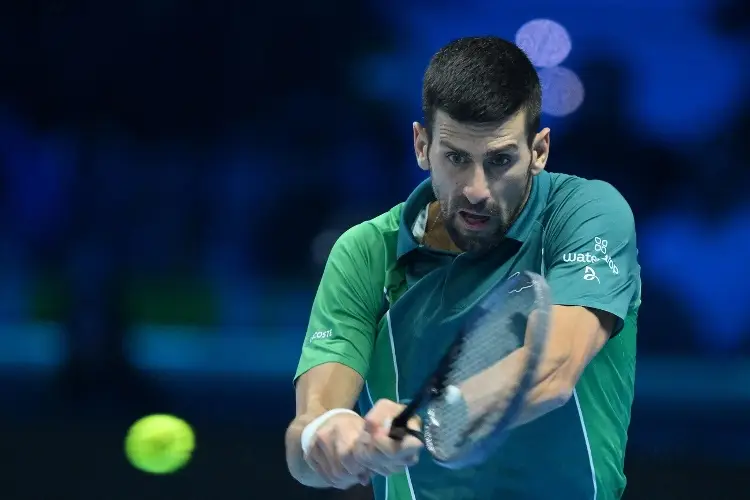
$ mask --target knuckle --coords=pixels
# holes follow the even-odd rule
[[[373,409],[377,408],[378,409],[387,409],[392,407],[396,404],[392,401],[387,399],[381,399],[376,402],[376,403],[373,408]]]
[[[314,441],[313,446],[311,446],[310,453],[315,455],[319,457],[325,457],[328,453],[328,439],[319,438]]]
[[[349,453],[358,448],[367,444],[367,439],[365,435],[358,431],[355,431],[339,436],[338,442],[341,449]]]
[[[310,469],[317,473],[320,473],[320,468],[316,460],[311,455],[307,455],[304,459],[306,464],[307,464]]]
[[[312,445],[304,456],[305,460],[311,465],[317,463],[324,455],[324,451],[317,442]]]
[[[335,417],[334,417],[327,420],[320,426],[318,430],[318,434],[332,435],[337,431],[338,427]]]
[[[365,472],[365,469],[357,464],[348,464],[345,468],[348,474],[353,478]]]
[[[339,474],[334,477],[331,482],[332,486],[338,489],[347,489],[351,487],[359,482],[357,477],[349,474]]]
[[[342,449],[337,452],[338,460],[345,469],[352,464],[355,464],[356,462],[353,457],[352,450],[350,449]]]
[[[325,443],[332,440],[334,433],[332,429],[326,427],[318,430],[315,437],[315,442],[318,443],[318,442]]]

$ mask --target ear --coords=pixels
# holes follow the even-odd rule
[[[550,128],[544,128],[538,133],[536,135],[532,144],[532,155],[531,170],[533,175],[536,175],[545,169],[547,161],[549,157],[550,143]]]
[[[421,170],[428,171],[430,168],[429,161],[427,156],[428,152],[428,147],[429,141],[427,131],[419,122],[413,122],[413,137],[416,160]]]

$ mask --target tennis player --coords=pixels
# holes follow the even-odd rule
[[[377,500],[443,499],[570,500],[621,498],[626,483],[623,465],[634,385],[637,316],[641,289],[633,215],[626,201],[611,184],[545,171],[550,152],[550,129],[540,127],[541,89],[537,73],[524,53],[513,44],[493,36],[457,39],[434,55],[424,76],[422,104],[425,122],[412,124],[416,163],[430,175],[402,204],[343,233],[331,251],[314,303],[295,380],[297,413],[286,434],[287,461],[291,474],[305,486],[344,489],[372,478]],[[498,280],[505,280],[526,269],[545,276],[554,298],[549,339],[538,379],[506,443],[483,465],[461,470],[444,469],[420,454],[421,443],[411,436],[399,442],[387,438],[387,422],[404,408],[402,397],[412,394],[434,368],[454,335],[467,306]],[[499,380],[496,391],[511,391]],[[362,417],[351,410],[358,402]]]

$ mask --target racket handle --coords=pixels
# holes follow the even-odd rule
[[[389,430],[389,437],[394,440],[401,441],[408,435],[415,437],[424,443],[424,437],[422,432],[408,427],[408,422],[416,413],[417,406],[412,407],[411,405],[405,409],[392,422],[388,422]]]
[[[394,440],[398,441],[402,441],[407,434],[408,428],[399,426],[391,426],[389,433],[389,437]]]
[[[389,433],[389,437],[394,440],[398,441],[402,441],[407,435],[412,436],[418,439],[422,442],[424,442],[424,436],[422,432],[406,427],[392,427]]]

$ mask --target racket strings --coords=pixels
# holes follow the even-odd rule
[[[461,387],[460,397],[452,399],[446,390],[444,396],[433,401],[427,410],[425,432],[425,445],[437,460],[449,461],[486,439],[495,432],[504,414],[500,409],[499,394],[485,388],[498,386],[497,373],[491,369],[513,352],[523,346],[528,317],[535,307],[536,297],[534,287],[523,284],[503,294],[493,294],[483,303],[474,321],[467,327],[459,353],[453,360],[445,380],[446,386]],[[482,386],[486,389],[466,393]],[[471,384],[462,384],[471,378]]]

